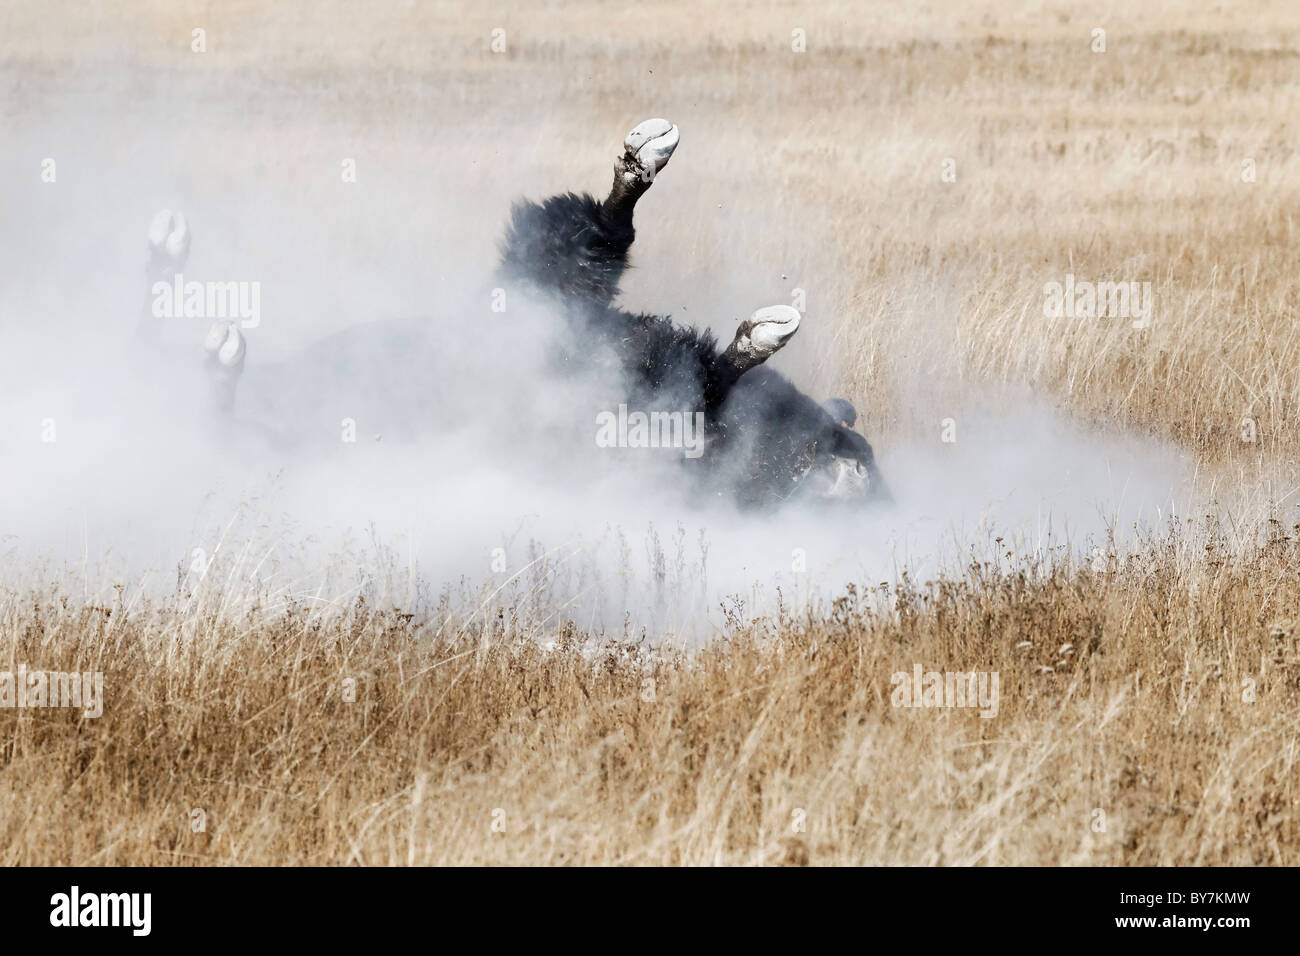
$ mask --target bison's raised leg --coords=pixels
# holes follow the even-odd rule
[[[173,355],[169,349],[162,347],[162,323],[179,319],[177,315],[165,316],[155,315],[153,307],[153,286],[159,282],[172,283],[186,265],[191,245],[191,234],[186,218],[180,213],[165,209],[155,213],[148,230],[149,259],[146,270],[150,288],[150,299],[146,301],[136,333],[160,352],[155,358],[163,361],[176,360],[184,361],[184,353]],[[245,340],[237,325],[231,321],[219,320],[212,324],[203,342],[207,357],[205,369],[212,397],[212,405],[221,413],[228,413],[233,406],[237,382],[243,370],[246,352]],[[173,310],[180,310],[180,303],[173,303]]]
[[[667,163],[680,139],[677,128],[666,120],[655,119],[642,122],[625,137],[623,154],[615,165],[614,183],[606,200],[571,193],[551,197],[539,203],[524,202],[515,206],[502,248],[501,270],[505,284],[519,279],[569,302],[586,300],[603,306],[614,299],[627,259],[627,252],[635,236],[632,220],[635,205]]]
[[[147,231],[149,258],[145,269],[150,291],[142,309],[136,332],[141,339],[155,345],[162,340],[162,324],[168,319],[154,314],[154,285],[159,282],[170,282],[184,267],[190,250],[191,236],[187,221],[183,215],[164,208],[154,214]]]
[[[213,323],[204,340],[204,348],[207,353],[207,372],[215,406],[221,413],[229,413],[233,407],[237,382],[243,371],[246,354],[246,343],[237,325],[229,321],[221,320]]]
[[[719,409],[732,388],[744,373],[761,364],[788,342],[799,328],[800,313],[791,306],[775,305],[759,309],[740,325],[731,344],[713,360],[706,372],[704,395],[706,414],[711,415]]]
[[[158,277],[169,278],[182,269],[188,257],[191,241],[191,236],[187,221],[182,214],[163,208],[155,214],[148,229],[148,238],[150,250],[149,273]]]
[[[625,153],[615,164],[614,181],[609,195],[602,206],[601,215],[613,233],[626,234],[625,250],[634,237],[632,222],[634,208],[637,201],[651,186],[657,173],[666,166],[679,141],[679,132],[676,126],[666,120],[657,118],[642,122],[625,137]]]

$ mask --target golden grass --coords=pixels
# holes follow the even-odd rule
[[[104,671],[107,707],[98,721],[53,708],[0,711],[4,864],[405,864],[410,863],[813,864],[1295,864],[1300,846],[1297,731],[1300,721],[1300,632],[1284,612],[1300,600],[1300,546],[1285,534],[1230,558],[1210,527],[1201,556],[1180,555],[1168,539],[1104,567],[1006,570],[976,562],[964,578],[851,592],[815,613],[732,620],[718,640],[690,650],[590,639],[568,623],[543,644],[534,625],[505,615],[424,621],[357,602],[320,608],[212,585],[168,600],[86,608],[52,590],[6,594],[0,604],[6,659]],[[924,670],[999,672],[1000,702],[992,720],[961,709],[904,709],[891,706],[891,674]]]
[[[150,129],[160,112],[183,133],[195,177],[255,175],[295,186],[326,236],[365,213],[322,197],[303,170],[357,152],[406,185],[451,176],[456,194],[497,196],[507,169],[515,193],[604,187],[616,134],[645,115],[668,115],[683,126],[683,147],[649,200],[663,227],[643,230],[626,298],[681,315],[677,290],[692,290],[688,319],[726,325],[751,307],[807,290],[810,320],[787,360],[820,390],[853,397],[884,463],[892,446],[932,437],[977,383],[1025,385],[1072,416],[1166,438],[1192,452],[1216,498],[1249,505],[1256,535],[1178,528],[1127,562],[1009,573],[974,564],[966,574],[885,593],[862,589],[816,615],[738,622],[714,643],[690,651],[608,644],[574,630],[412,619],[363,604],[340,609],[204,591],[153,604],[91,606],[53,586],[11,580],[0,599],[0,662],[105,671],[109,703],[98,722],[59,711],[0,711],[0,859],[5,863],[531,863],[1296,864],[1298,669],[1293,616],[1300,597],[1300,559],[1290,538],[1300,455],[1300,287],[1294,266],[1300,161],[1294,111],[1300,6],[1281,0],[1234,8],[1157,1],[1102,18],[1079,3],[931,2],[907,12],[854,4],[636,4],[619,13],[583,0],[505,13],[451,5],[184,3],[139,0],[111,21],[58,2],[0,13],[0,75],[15,128],[36,128],[70,98],[106,96],[128,130]],[[1065,275],[1152,282],[1157,310],[1145,331],[1118,320],[1045,320],[1042,286]],[[891,708],[890,674],[928,669],[999,671],[1000,715]],[[393,251],[362,226],[349,246],[322,249],[324,270],[383,262]],[[209,29],[211,52],[198,59],[187,51],[192,26]],[[508,53],[488,50],[496,26],[507,29]],[[1089,50],[1093,27],[1107,29],[1107,53]],[[792,29],[807,30],[807,53],[790,51]],[[343,679],[357,680],[357,701],[342,701]],[[1257,441],[1241,441],[1242,419],[1256,422]],[[191,830],[191,809],[206,811],[206,831]],[[940,180],[945,158],[956,160],[956,182]]]

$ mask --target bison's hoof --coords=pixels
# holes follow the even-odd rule
[[[625,139],[624,176],[628,181],[639,178],[648,183],[667,164],[679,141],[679,129],[667,120],[656,118],[642,122],[629,133]]]
[[[754,358],[765,359],[784,346],[798,329],[801,317],[798,309],[785,305],[773,305],[756,310],[747,322],[742,324],[741,334],[746,340],[747,350]]]
[[[227,321],[216,321],[210,328],[204,340],[204,348],[214,362],[224,370],[237,374],[243,367],[246,351],[245,339],[235,323]]]
[[[155,214],[150,223],[148,231],[148,239],[151,255],[155,262],[178,272],[183,266],[188,256],[191,239],[190,231],[184,215],[163,208]]]

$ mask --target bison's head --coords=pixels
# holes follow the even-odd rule
[[[875,462],[873,450],[867,440],[853,428],[856,420],[856,410],[847,400],[835,397],[821,406],[827,420],[814,426],[813,439],[809,442],[808,469],[796,479],[800,495],[823,501],[852,503],[889,502],[890,496]]]
[[[787,305],[762,308],[738,327],[734,340],[714,361],[709,371],[705,405],[716,411],[717,462],[727,474],[737,476],[741,500],[755,505],[791,500],[863,504],[890,500],[869,442],[854,429],[858,414],[851,403],[839,397],[820,405],[763,363],[789,341],[800,326],[800,313]]]
[[[718,421],[709,450],[710,462],[727,481],[733,483],[739,500],[750,507],[766,508],[789,501],[856,506],[890,502],[890,496],[876,463],[871,446],[863,436],[803,394],[782,377],[767,369],[756,369],[742,378],[733,390]]]

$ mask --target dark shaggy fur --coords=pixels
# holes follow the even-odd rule
[[[568,332],[553,343],[562,367],[617,369],[619,382],[616,400],[642,412],[704,412],[704,457],[682,462],[705,495],[721,494],[748,505],[765,506],[796,496],[810,486],[835,489],[857,500],[884,493],[868,443],[775,371],[761,365],[760,352],[731,345],[723,349],[710,332],[676,325],[666,316],[629,312],[614,306],[635,234],[632,211],[653,180],[633,175],[636,159],[629,151],[616,171],[612,192],[606,200],[570,193],[515,205],[501,249],[498,283],[511,295],[540,296],[564,317]],[[327,434],[337,449],[339,420],[346,415],[373,435],[417,438],[432,426],[471,419],[478,413],[474,397],[431,370],[445,360],[444,326],[433,328],[425,321],[386,322],[382,331],[365,325],[328,337],[289,362],[251,367],[242,375],[211,365],[223,415],[256,420],[274,444],[308,444]],[[486,364],[477,374],[491,383],[490,347],[478,349]],[[489,341],[502,330],[495,322],[487,330]]]
[[[588,194],[567,193],[549,198],[540,203],[520,202],[515,204],[501,254],[501,267],[504,275],[524,280],[569,302],[609,303],[616,294],[627,262],[627,251],[636,236],[630,218],[608,215],[604,204]]]
[[[644,187],[631,196],[617,181],[613,195],[603,203],[589,195],[563,194],[538,203],[524,202],[515,205],[501,252],[501,281],[507,285],[522,283],[551,300],[568,319],[575,342],[591,344],[590,358],[601,348],[612,350],[623,370],[629,405],[647,410],[704,410],[708,443],[702,461],[706,484],[726,486],[742,504],[766,505],[795,496],[809,472],[837,457],[852,460],[871,476],[875,494],[884,494],[870,445],[861,435],[839,424],[816,402],[775,371],[763,366],[741,373],[730,367],[712,332],[677,326],[666,316],[627,312],[613,306],[633,238],[632,208]]]

